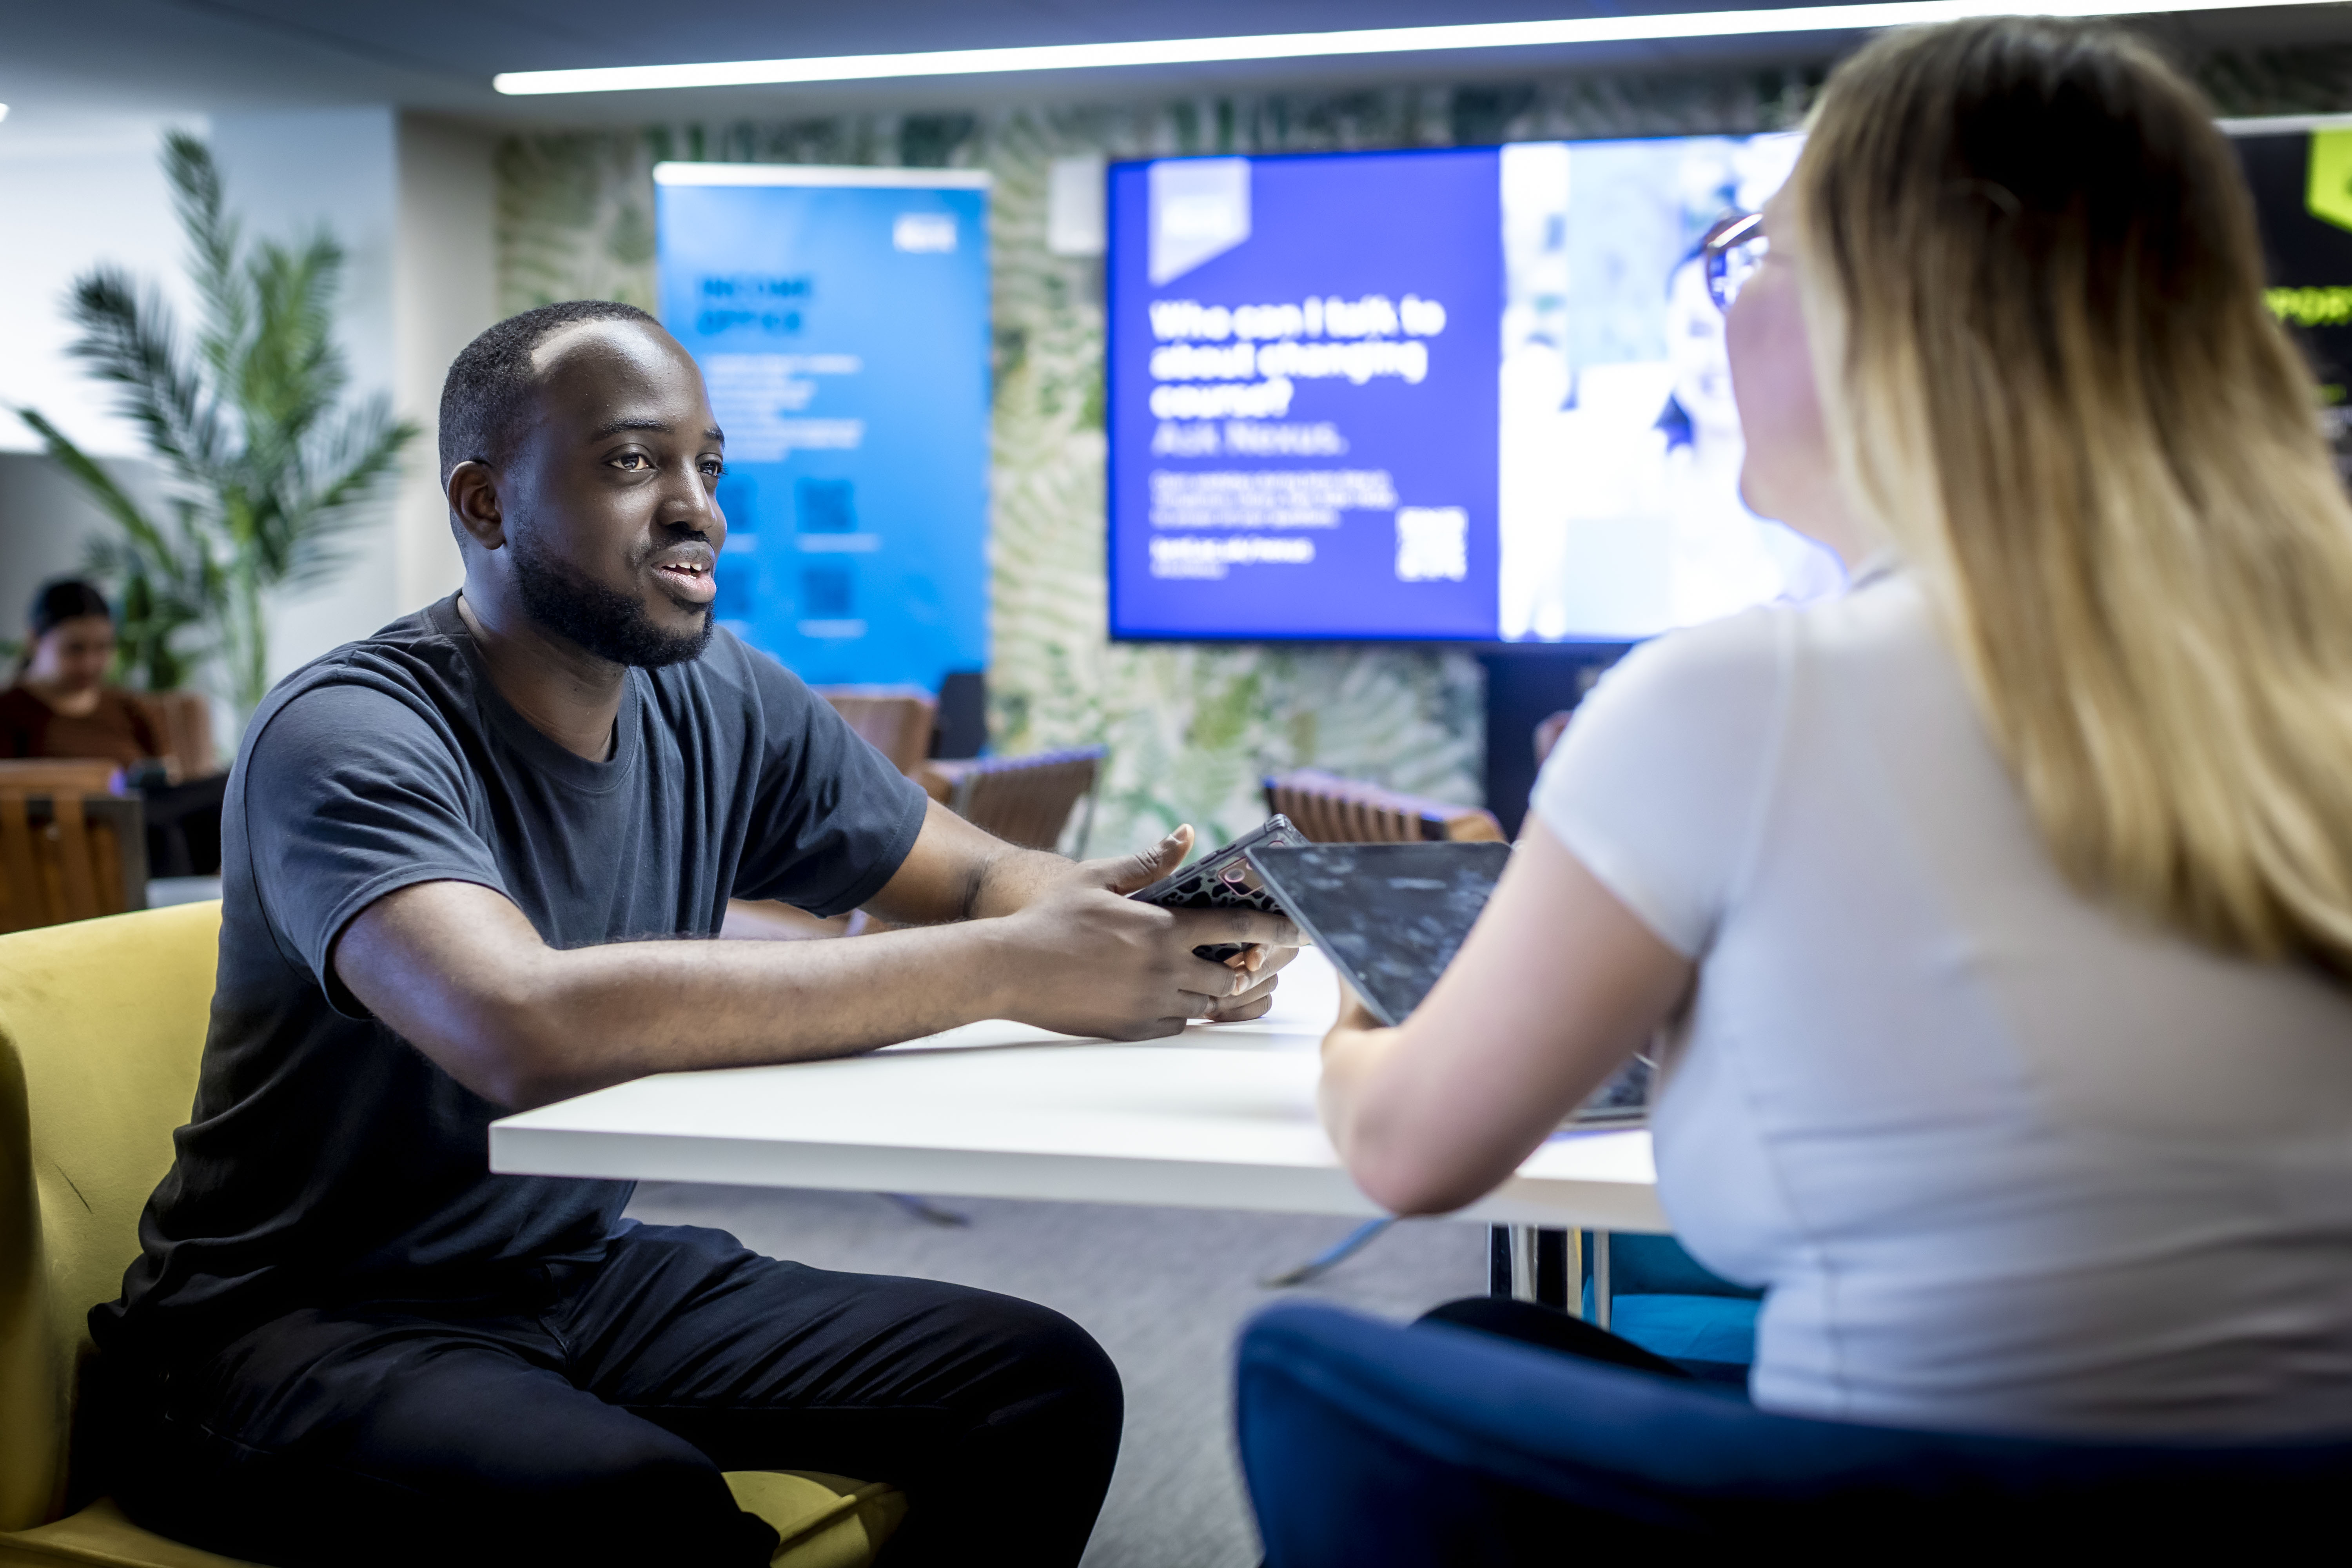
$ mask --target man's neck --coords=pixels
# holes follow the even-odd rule
[[[481,651],[495,688],[527,721],[564,749],[591,762],[605,762],[614,755],[616,722],[625,686],[626,668],[597,658],[568,641],[551,637],[511,605],[483,605],[472,593],[460,592],[457,610]]]

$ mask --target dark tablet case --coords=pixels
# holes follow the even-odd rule
[[[1385,1025],[1396,1026],[1415,1008],[1455,955],[1486,903],[1512,852],[1509,846],[1492,841],[1251,847],[1247,856],[1269,892]],[[1649,1063],[1637,1057],[1610,1079],[1570,1120],[1582,1124],[1636,1121],[1645,1113],[1650,1078]]]

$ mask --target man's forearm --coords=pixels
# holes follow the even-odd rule
[[[1182,861],[1193,840],[1191,827],[1180,827],[1150,849],[1120,859],[1079,863],[1052,853],[1015,847],[990,835],[933,801],[917,842],[887,886],[865,905],[872,912],[896,923],[922,924],[1015,914],[1091,874],[1091,885],[1129,889],[1143,887]]]
[[[923,925],[1015,913],[1072,874],[1076,864],[1060,856],[1011,845],[988,834],[939,804],[931,803],[919,839],[887,886],[866,902],[866,909],[886,920],[903,924]]]
[[[1003,852],[989,858],[976,877],[965,912],[968,919],[985,919],[1017,913],[1069,879],[1076,864],[1058,854],[1008,846]]]
[[[985,932],[966,925],[871,934],[853,941],[778,943],[658,942],[550,952],[519,1016],[534,1019],[537,1049],[524,1054],[536,1068],[516,1104],[546,1102],[651,1073],[850,1055],[1000,1015],[1006,1009],[1001,973]]]
[[[1190,837],[1179,834],[1144,855],[1084,866],[1003,843],[938,813],[876,907],[887,917],[949,922],[841,941],[794,942],[651,942],[553,950],[503,894],[466,881],[434,881],[400,889],[361,912],[344,931],[330,962],[351,994],[462,1084],[496,1103],[524,1108],[651,1073],[845,1055],[992,1016],[1011,1017],[1070,1035],[1139,1040],[1180,1032],[1188,1020],[1257,1017],[1270,1002],[1271,968],[1234,972],[1196,956],[1198,947],[1221,942],[1287,948],[1298,939],[1287,921],[1251,910],[1168,911],[1121,898],[1180,860]]]
[[[988,925],[978,923],[813,942],[642,942],[570,950],[549,949],[504,898],[467,883],[431,883],[400,891],[362,913],[340,943],[335,963],[346,984],[390,1026],[485,1099],[520,1110],[655,1072],[745,1065],[849,1054],[1002,1014],[1007,1006],[1007,964]]]

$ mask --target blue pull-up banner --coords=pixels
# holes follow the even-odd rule
[[[946,673],[986,665],[990,340],[986,174],[959,170],[666,163],[656,166],[659,315],[701,366],[727,445],[719,500],[730,530],[717,577],[719,619],[813,683],[914,683],[936,690]]]

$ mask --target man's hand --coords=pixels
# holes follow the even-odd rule
[[[1260,1016],[1270,1007],[1277,971],[1293,957],[1300,937],[1289,921],[1252,910],[1166,910],[1126,898],[1181,865],[1193,840],[1187,826],[1139,855],[1072,865],[1003,921],[1003,933],[1024,970],[1008,1016],[1061,1032],[1131,1040],[1177,1034],[1189,1020],[1239,1021]],[[1194,957],[1194,947],[1237,942],[1252,950],[1223,963]]]
[[[1270,1007],[1278,973],[1295,959],[1303,938],[1293,923],[1282,921],[1287,938],[1274,943],[1250,943],[1244,952],[1223,961],[1227,967],[1247,973],[1250,983],[1237,990],[1230,1001],[1209,1016],[1209,1022],[1240,1022],[1262,1016]],[[1188,823],[1171,831],[1159,845],[1124,859],[1088,862],[1078,868],[1081,877],[1094,876],[1096,867],[1110,877],[1109,889],[1124,897],[1149,886],[1181,867],[1196,836]]]

